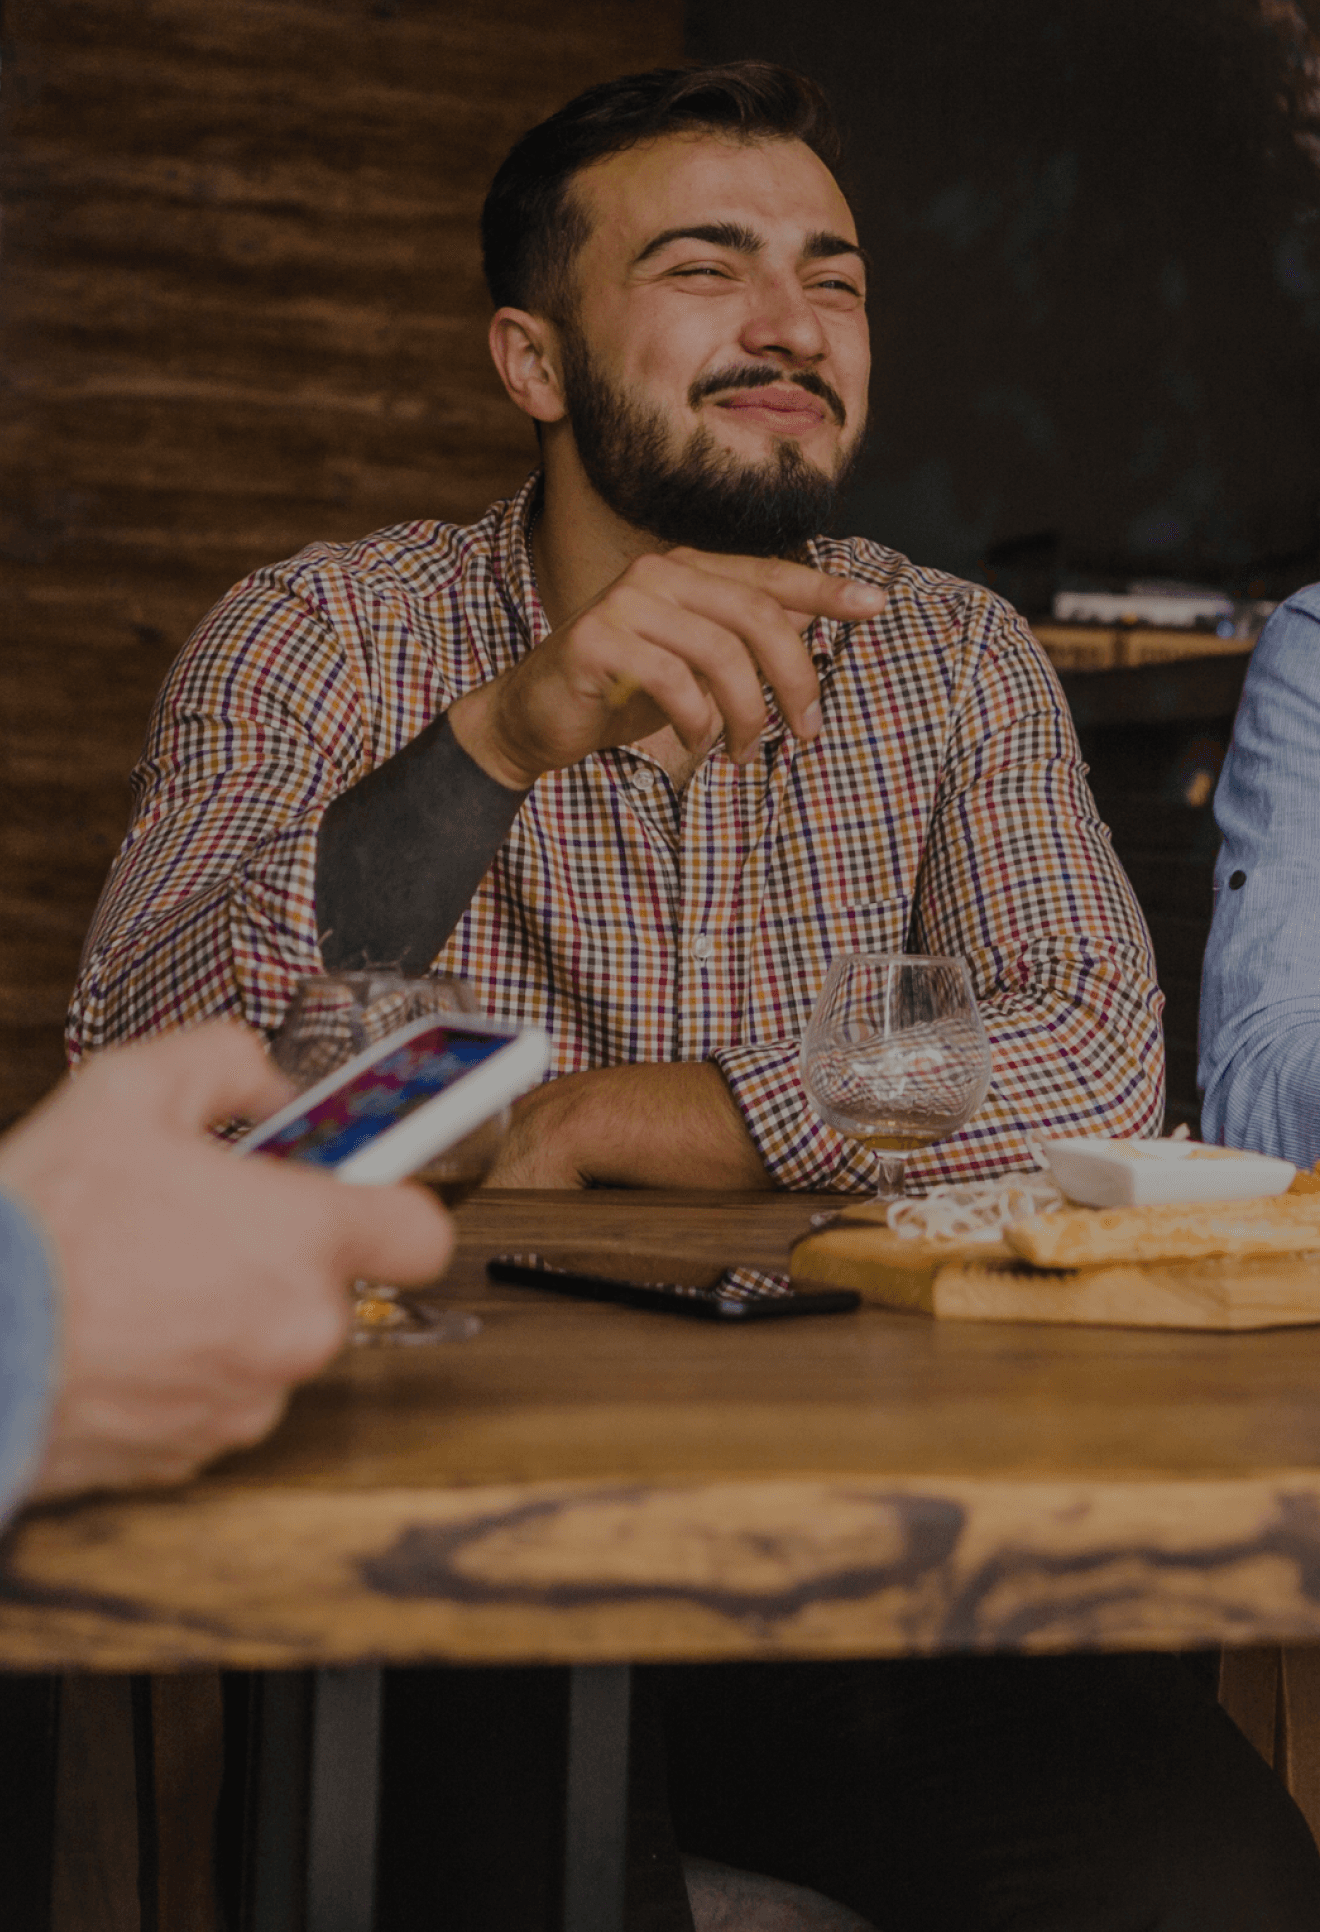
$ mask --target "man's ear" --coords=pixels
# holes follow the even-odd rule
[[[561,421],[566,415],[561,376],[561,362],[556,331],[548,321],[529,312],[507,307],[497,310],[491,321],[488,340],[492,359],[512,401],[539,424]]]

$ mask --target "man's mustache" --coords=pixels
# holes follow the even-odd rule
[[[708,396],[741,388],[752,389],[784,383],[794,384],[824,401],[832,413],[837,426],[844,427],[846,423],[846,409],[839,394],[813,370],[789,373],[763,365],[744,365],[712,373],[693,382],[688,393],[689,406],[694,409]]]

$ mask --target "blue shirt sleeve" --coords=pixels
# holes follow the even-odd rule
[[[54,1388],[58,1321],[58,1302],[54,1270],[45,1244],[35,1225],[11,1198],[0,1192],[0,1521],[17,1506],[38,1465]]]
[[[1223,841],[1215,870],[1215,909],[1203,973],[1200,1024],[1200,1082],[1204,1089],[1203,1132],[1212,1141],[1279,1155],[1309,1167],[1320,1157],[1320,584],[1297,593],[1270,618],[1252,657],[1231,745],[1216,794],[1215,811]]]

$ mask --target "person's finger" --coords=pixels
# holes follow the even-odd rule
[[[713,596],[725,603],[731,623],[717,623],[708,616],[631,588],[622,588],[609,607],[615,626],[627,637],[640,638],[687,665],[694,676],[705,684],[723,721],[730,756],[741,758],[754,747],[766,722],[765,702],[757,666],[761,653],[750,648],[744,633],[754,627],[758,615],[767,628],[779,629],[783,654],[792,648],[802,660],[805,686],[802,709],[816,693],[815,671],[773,600],[763,600],[755,614],[742,610],[749,594],[716,585]],[[687,742],[680,720],[672,714],[669,689],[664,692],[649,684],[643,686],[661,706]],[[619,674],[643,683],[636,664],[626,660]],[[768,645],[766,655],[775,656],[774,645]],[[792,687],[791,673],[786,672],[784,681]],[[693,726],[699,721],[694,707]]]
[[[188,1085],[185,1102],[189,1119],[204,1127],[234,1116],[259,1121],[289,1102],[297,1091],[292,1081],[274,1065],[259,1034],[236,1020],[220,1020],[193,1029],[177,1038],[189,1043]]]
[[[719,710],[680,652],[654,644],[611,618],[613,605],[604,604],[580,621],[574,640],[574,657],[568,681],[575,696],[587,695],[592,705],[601,704],[614,717],[606,735],[592,737],[592,745],[631,743],[669,721],[686,747],[695,753],[703,751],[719,728]],[[535,695],[541,705],[551,704],[556,722],[561,722],[566,712],[562,685],[557,677]],[[525,734],[533,739],[546,736],[544,712],[530,714]],[[748,661],[748,676],[754,692],[753,704],[763,713],[759,687]],[[681,623],[684,616],[668,605],[670,623]]]
[[[295,1293],[288,1290],[292,1273],[303,1266],[305,1251],[287,1265],[280,1292],[272,1297],[259,1340],[250,1345],[244,1365],[249,1376],[284,1389],[317,1373],[341,1350],[351,1324],[350,1283],[361,1275],[376,1272],[374,1265],[363,1267],[351,1253],[346,1259],[339,1247],[337,1226],[328,1251],[321,1250],[317,1256],[319,1265],[299,1275]]]
[[[448,1215],[422,1187],[406,1183],[392,1186],[359,1185],[334,1181],[343,1197],[336,1216],[333,1255],[346,1280],[363,1277],[403,1284],[423,1284],[441,1275],[452,1253],[454,1239],[452,1223]]]
[[[771,595],[785,610],[843,621],[856,621],[879,615],[887,603],[888,591],[854,578],[845,577],[782,559],[749,558],[681,549],[667,553],[669,561],[698,571],[740,582]]]
[[[721,714],[714,697],[680,653],[623,630],[612,634],[612,661],[606,675],[605,704],[618,720],[613,743],[632,743],[656,729],[655,717],[672,725],[682,744],[696,756],[704,752],[720,729]],[[763,719],[764,709],[759,687],[752,678],[755,714]]]
[[[791,729],[800,739],[811,740],[820,729],[819,682],[815,667],[799,633],[781,604],[760,587],[713,573],[677,572],[669,598],[653,600],[675,610],[685,624],[700,620],[740,640],[741,648],[721,660],[731,678],[736,657],[746,664],[745,677],[757,685],[759,722],[750,734],[737,733],[737,752],[731,734],[730,751],[735,755],[750,749],[765,719],[758,686],[762,677],[773,689]],[[682,650],[682,626],[665,640],[671,649]],[[711,676],[704,659],[700,667],[704,676]]]
[[[289,1400],[287,1389],[274,1393],[268,1393],[251,1399],[241,1407],[236,1406],[226,1418],[223,1426],[224,1448],[237,1448],[255,1444],[272,1431],[283,1415]],[[208,1454],[218,1453],[214,1448]]]
[[[292,1099],[295,1089],[270,1060],[259,1035],[237,1020],[219,1020],[119,1048],[111,1048],[85,1062],[77,1082],[80,1087],[113,1085],[125,1104],[150,1108],[185,1129],[199,1130],[230,1117],[260,1118]]]

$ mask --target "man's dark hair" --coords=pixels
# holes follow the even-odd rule
[[[574,176],[591,163],[644,142],[676,132],[714,130],[746,140],[793,139],[804,143],[833,169],[840,145],[831,110],[819,88],[809,78],[771,63],[749,60],[714,66],[658,69],[602,83],[583,92],[525,135],[513,147],[494,178],[482,212],[483,267],[494,305],[519,307],[562,323],[571,308],[571,268],[590,231],[587,217],[570,192]]]

